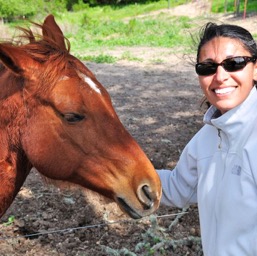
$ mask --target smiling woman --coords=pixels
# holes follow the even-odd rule
[[[233,40],[227,37],[220,36],[213,39],[203,45],[199,55],[199,63],[196,64],[196,71],[199,76],[199,81],[202,89],[208,101],[223,113],[235,107],[240,104],[246,99],[253,87],[253,80],[257,80],[256,64],[255,66],[256,56],[251,56],[251,53],[243,46],[241,42],[236,39]]]
[[[220,25],[208,23],[201,32],[195,69],[198,76],[201,88],[211,106],[205,114],[204,119],[205,125],[192,139],[184,149],[177,165],[173,171],[165,170],[157,170],[162,182],[163,192],[162,203],[171,206],[184,207],[189,204],[198,203],[201,228],[201,233],[204,256],[210,256],[217,255],[221,256],[234,255],[257,255],[256,241],[257,233],[256,215],[257,211],[257,163],[256,159],[257,137],[257,90],[255,85],[257,80],[257,66],[256,62],[257,48],[252,36],[248,31],[239,26],[224,24]]]

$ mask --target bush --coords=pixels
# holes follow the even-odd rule
[[[16,17],[29,17],[33,15],[37,12],[37,9],[41,7],[42,9],[42,5],[43,1],[37,1],[37,5],[35,5],[33,0],[10,0],[8,1],[4,0],[0,0],[0,17],[10,20]]]
[[[39,13],[43,15],[46,14],[53,13],[58,11],[61,12],[65,10],[69,4],[74,4],[75,0],[60,0],[56,1],[46,0],[37,0],[35,5],[35,0],[0,0],[0,18],[3,18],[8,21],[11,21],[16,18],[30,18]]]

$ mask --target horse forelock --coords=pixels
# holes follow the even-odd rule
[[[0,78],[3,82],[0,83],[0,107],[4,101],[8,102],[5,108],[9,108],[9,115],[10,119],[13,113],[22,111],[21,105],[28,104],[27,108],[33,108],[34,104],[37,104],[36,101],[45,102],[49,94],[58,82],[75,76],[82,77],[78,74],[82,72],[85,76],[84,80],[88,83],[91,88],[100,93],[98,86],[90,79],[94,76],[86,67],[83,63],[69,53],[69,48],[66,50],[62,49],[49,38],[45,36],[37,36],[29,29],[21,29],[23,32],[22,41],[10,42],[13,47],[18,47],[29,56],[32,61],[28,64],[29,72],[26,77],[22,75],[15,74],[6,67],[0,63]],[[20,107],[11,106],[12,100],[8,101],[8,97],[11,96],[18,92],[17,97],[20,97]],[[31,100],[33,96],[36,100]],[[25,43],[26,40],[30,42]]]
[[[0,116],[2,124],[5,125],[12,120],[18,121],[19,117],[25,114],[20,112],[26,109],[21,107],[22,105],[27,104],[25,98],[33,96],[43,97],[45,95],[51,90],[62,77],[67,76],[68,70],[75,64],[71,64],[72,60],[69,53],[69,49],[65,50],[61,49],[49,38],[41,36],[35,36],[31,30],[22,29],[23,33],[22,40],[6,42],[4,44],[19,48],[27,54],[32,61],[23,65],[27,64],[31,74],[27,74],[26,78],[22,73],[18,75],[11,71],[4,65],[0,62],[0,104],[1,112]],[[16,100],[13,102],[14,96]],[[27,39],[30,42],[26,42]]]
[[[19,35],[20,40],[8,42],[4,42],[18,48],[23,50],[32,60],[30,64],[29,68],[33,74],[31,75],[36,75],[37,79],[41,79],[42,83],[39,80],[36,84],[40,87],[34,90],[38,90],[38,94],[42,90],[52,89],[50,88],[65,74],[63,74],[71,65],[70,63],[72,58],[69,52],[70,48],[69,46],[70,44],[68,40],[64,38],[66,41],[67,48],[65,51],[61,48],[50,38],[46,36],[38,35],[34,33],[29,29],[20,28],[23,33],[20,37]],[[0,64],[0,77],[2,70],[7,70],[4,66]],[[9,72],[9,76],[16,76],[11,72]],[[38,26],[42,27],[41,25],[35,24]],[[35,66],[33,68],[33,62]]]

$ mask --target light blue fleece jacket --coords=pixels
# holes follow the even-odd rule
[[[173,171],[167,170],[157,170],[161,179],[163,190],[162,203],[166,205],[181,207],[198,202],[203,250],[205,256],[257,256],[257,91],[254,87],[248,97],[242,104],[220,116],[216,117],[217,111],[212,105],[204,117],[205,126],[194,136],[184,149],[176,167]]]

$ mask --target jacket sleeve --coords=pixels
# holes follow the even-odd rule
[[[193,142],[194,141],[190,141],[183,151],[179,160],[176,167],[172,170],[156,170],[161,180],[162,186],[162,193],[161,204],[182,208],[190,204],[197,203],[197,185],[198,181],[197,168],[197,164],[196,157],[190,152],[195,152],[192,146]]]

